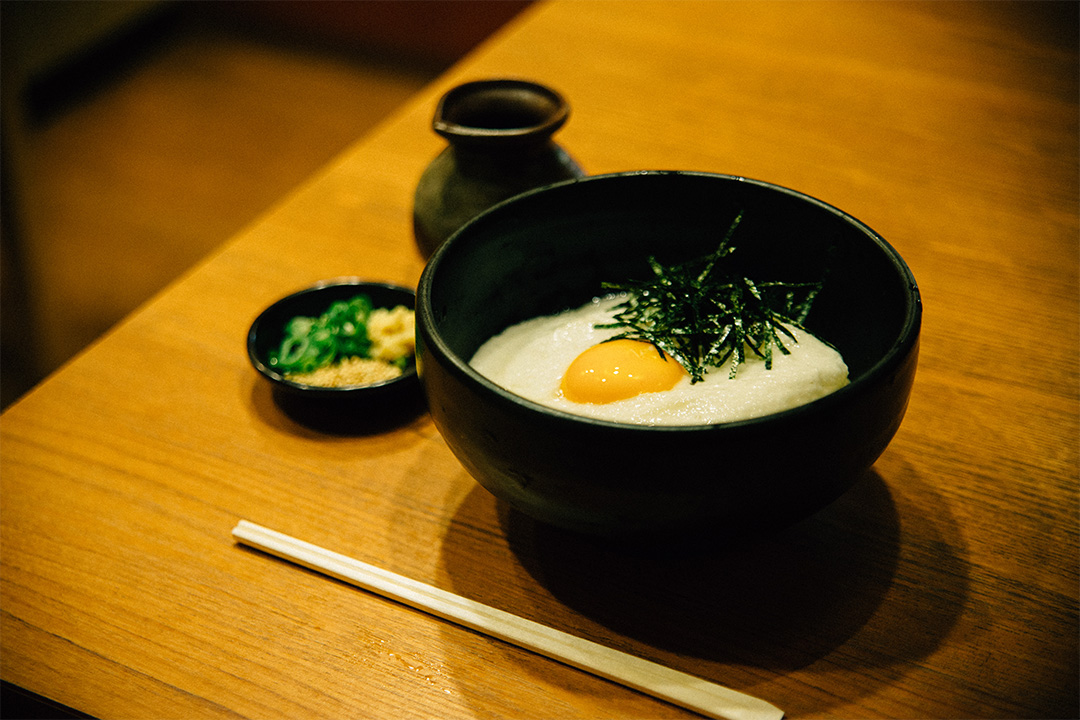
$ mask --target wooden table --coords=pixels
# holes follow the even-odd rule
[[[793,717],[1077,717],[1078,174],[1076,5],[973,3],[595,2],[538,4],[222,249],[10,409],[2,416],[2,678],[101,718],[505,718],[686,717],[683,710],[235,544],[229,531],[244,518],[539,622],[706,677],[775,703]],[[425,414],[394,431],[355,436],[322,434],[289,421],[247,363],[242,340],[253,317],[272,300],[320,278],[349,275],[414,284],[423,267],[410,235],[411,192],[422,170],[443,145],[428,126],[438,96],[460,81],[524,75],[564,91],[575,111],[558,139],[592,173],[648,168],[716,171],[764,179],[814,195],[859,217],[897,246],[919,280],[926,306],[921,362],[907,420],[871,474],[821,514],[765,542],[682,553],[628,553],[568,538],[510,514],[467,476]]]

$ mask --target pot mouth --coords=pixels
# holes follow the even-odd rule
[[[467,223],[438,248],[424,269],[417,290],[417,332],[423,334],[429,351],[439,356],[451,373],[468,386],[483,388],[486,393],[509,405],[527,408],[554,421],[643,433],[688,433],[715,432],[719,429],[750,427],[785,419],[794,419],[836,403],[845,403],[849,397],[901,365],[915,352],[917,358],[921,330],[922,308],[921,294],[911,270],[895,248],[871,228],[842,210],[804,193],[771,183],[739,176],[697,171],[673,170],[637,170],[589,176],[555,183],[529,191],[499,203]],[[839,218],[857,228],[886,255],[906,286],[904,318],[889,348],[870,366],[853,378],[849,384],[811,402],[786,410],[747,419],[707,424],[669,425],[640,425],[600,419],[571,413],[535,402],[507,390],[472,368],[468,360],[453,350],[436,325],[434,318],[432,293],[436,274],[444,256],[453,249],[456,237],[467,233],[469,226],[485,222],[487,217],[502,212],[502,208],[527,201],[530,196],[578,184],[654,178],[665,176],[713,179],[755,185],[797,198]]]
[[[452,143],[469,145],[497,141],[505,142],[538,141],[546,140],[565,123],[569,115],[569,105],[562,95],[547,86],[527,80],[497,79],[468,82],[451,89],[440,100],[435,113],[432,126],[434,131]]]

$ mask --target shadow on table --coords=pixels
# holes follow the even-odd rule
[[[315,433],[334,436],[355,437],[385,433],[413,422],[427,411],[426,401],[417,387],[415,391],[401,393],[388,402],[372,405],[346,400],[308,400],[273,389],[265,382],[253,382],[250,397],[250,407],[267,425],[283,431],[299,434]]]
[[[542,525],[508,509],[501,509],[501,521],[515,555],[530,574],[564,604],[607,627],[658,648],[705,659],[786,670],[804,666],[850,638],[876,610],[890,586],[896,568],[900,533],[897,515],[887,487],[875,473],[864,478],[838,501],[812,518],[768,537],[735,541],[700,537],[685,543],[639,547],[586,539]]]
[[[4,680],[0,685],[0,719],[5,720],[93,720],[92,716],[28,691]]]
[[[468,566],[478,526],[496,519],[519,566],[493,569],[528,583],[528,575],[562,605],[636,643],[644,643],[660,652],[713,663],[761,668],[783,673],[805,668],[845,643],[849,661],[868,667],[900,666],[931,653],[955,624],[967,591],[967,563],[956,551],[962,545],[946,506],[932,517],[916,510],[901,517],[887,484],[872,470],[841,498],[812,517],[771,536],[738,542],[700,539],[693,543],[639,547],[585,538],[537,523],[497,502],[479,486],[463,501],[445,539],[442,557],[455,592],[489,604],[510,590],[485,589],[497,576],[477,573]],[[543,611],[543,595],[526,591],[523,597],[542,598],[529,609],[504,608],[571,633],[560,610]],[[918,554],[927,553],[918,577],[897,578],[898,569],[916,545]],[[692,661],[684,668],[708,676],[708,666]],[[858,687],[855,694],[872,693],[873,687]]]

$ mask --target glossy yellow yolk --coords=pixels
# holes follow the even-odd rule
[[[687,373],[681,365],[647,342],[625,339],[619,339],[596,345],[582,352],[570,365],[561,382],[563,396],[574,403],[604,404],[633,397],[642,393],[669,390]]]

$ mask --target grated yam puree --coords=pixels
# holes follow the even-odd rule
[[[491,381],[524,398],[566,412],[609,421],[648,425],[699,425],[749,419],[790,409],[827,395],[849,383],[847,366],[838,352],[809,333],[787,326],[797,340],[782,338],[789,355],[774,348],[772,368],[766,370],[764,361],[748,349],[735,377],[730,379],[731,361],[719,368],[710,368],[703,381],[691,385],[689,375],[678,382],[671,390],[649,393],[607,404],[573,403],[561,395],[560,384],[568,366],[581,352],[619,333],[620,329],[599,329],[596,325],[611,322],[613,307],[625,298],[619,295],[595,299],[581,307],[555,315],[531,319],[510,327],[482,345],[470,361],[472,367]]]

